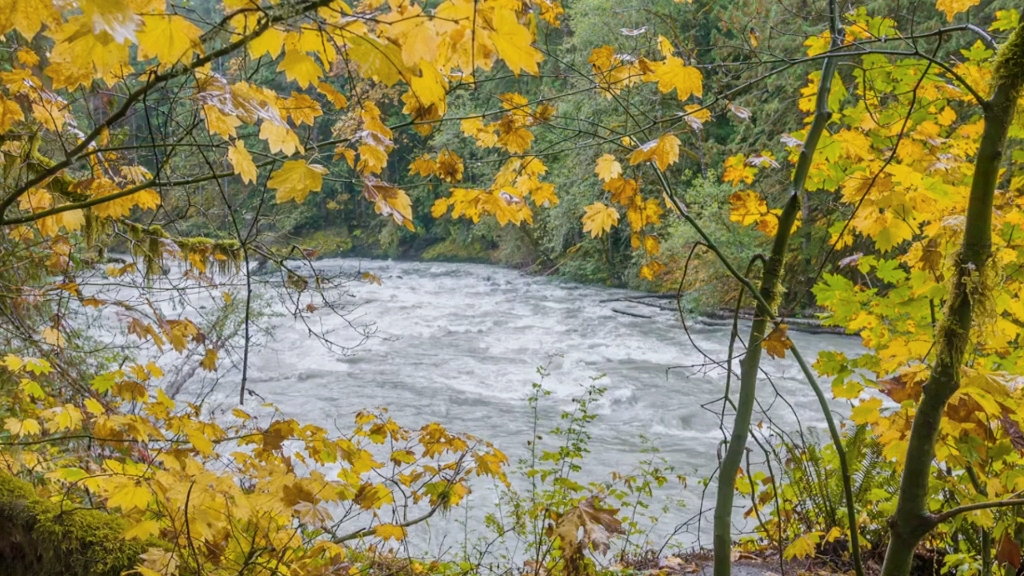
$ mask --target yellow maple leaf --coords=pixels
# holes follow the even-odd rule
[[[394,501],[393,493],[387,487],[382,484],[372,485],[367,484],[362,486],[354,498],[354,501],[364,509],[378,509],[385,505]]]
[[[742,191],[733,193],[729,196],[730,208],[730,221],[739,223],[740,225],[747,226],[757,222],[768,213],[766,201],[757,193],[753,191]]]
[[[24,116],[21,109],[15,101],[5,99],[0,96],[0,133],[7,132],[16,122],[24,120]]]
[[[355,168],[355,151],[344,146],[338,146],[335,150],[333,158],[335,162],[343,157],[350,168]]]
[[[612,193],[612,201],[617,204],[624,206],[628,206],[638,189],[638,185],[635,179],[625,179],[620,177],[607,181],[603,186],[604,189]]]
[[[686,65],[681,58],[670,56],[660,63],[651,63],[655,66],[653,72],[645,76],[645,80],[658,82],[658,90],[665,94],[675,89],[679,100],[685,100],[692,95],[702,96],[702,75],[696,67]]]
[[[106,505],[110,507],[118,507],[127,512],[136,509],[145,509],[149,503],[152,495],[148,486],[144,483],[136,479],[128,479],[126,478],[117,483],[116,489],[112,489]]]
[[[617,225],[620,215],[615,209],[600,202],[596,202],[586,207],[586,212],[581,220],[584,224],[583,231],[588,232],[595,238],[599,237],[610,231],[613,226]]]
[[[35,435],[41,433],[41,428],[38,421],[30,418],[24,420],[20,420],[16,418],[6,418],[4,428],[12,434],[20,438],[30,435]]]
[[[622,172],[622,166],[612,154],[605,154],[598,158],[596,163],[595,172],[600,179],[606,183],[621,176]]]
[[[656,140],[649,141],[634,151],[629,158],[630,164],[633,165],[648,161],[654,162],[660,170],[664,171],[671,165],[678,161],[680,149],[680,142],[678,138],[672,134],[664,134]]]
[[[381,524],[374,527],[374,535],[386,541],[391,540],[400,541],[404,540],[406,534],[405,530],[402,526],[391,524]]]
[[[11,30],[16,30],[25,38],[30,40],[37,34],[44,24],[59,19],[59,13],[51,2],[41,2],[37,0],[0,0],[0,36],[5,35]]]
[[[414,75],[414,72],[405,66],[399,48],[391,43],[383,43],[367,35],[345,35],[348,59],[359,71],[364,78],[374,79],[391,87],[404,78]]]
[[[880,410],[882,406],[882,399],[873,397],[863,401],[852,409],[850,418],[854,423],[859,425],[868,424],[872,424],[878,421],[881,417]]]
[[[809,532],[799,537],[787,546],[783,553],[784,559],[789,560],[795,558],[802,559],[814,555],[817,544],[822,536],[822,532]]]
[[[298,153],[303,153],[304,149],[299,140],[297,135],[288,125],[281,122],[275,122],[268,120],[264,120],[261,124],[259,138],[267,142],[270,151],[274,153],[280,152],[288,156]]]
[[[42,330],[42,335],[43,339],[46,343],[59,348],[65,346],[65,340],[62,334],[57,330],[59,329],[52,327],[47,327]]]
[[[396,223],[405,227],[411,231],[415,229],[412,219],[412,213],[411,200],[406,192],[373,177],[368,177],[364,179],[363,197],[374,204],[375,211],[384,216],[390,216]]]
[[[328,171],[325,167],[314,164],[310,164],[300,159],[285,162],[281,168],[272,173],[267,183],[268,188],[276,191],[276,203],[282,203],[293,200],[300,204],[305,200],[309,193],[321,190],[324,176]]]
[[[325,82],[321,82],[317,84],[317,90],[323,95],[338,109],[345,109],[348,105],[348,101],[346,97],[331,85]]]
[[[247,44],[247,49],[250,55],[253,59],[257,59],[264,55],[268,55],[270,58],[275,59],[279,56],[284,46],[286,33],[276,28],[271,27],[266,30]]]
[[[279,72],[284,72],[287,79],[294,81],[303,88],[305,88],[312,84],[318,83],[319,79],[323,76],[323,71],[319,64],[311,57],[305,53],[297,50],[288,50],[276,69]]]
[[[493,18],[494,34],[490,37],[498,54],[516,77],[524,70],[533,75],[539,74],[538,64],[543,58],[542,53],[532,46],[533,36],[528,28],[519,23],[515,12],[510,9],[499,9],[495,13]]]
[[[136,31],[143,20],[132,10],[140,7],[126,0],[79,0],[83,14],[90,20],[94,34],[105,32],[114,38],[115,42],[122,43],[127,40],[134,41],[136,37]]]
[[[200,362],[200,366],[204,371],[213,372],[217,370],[218,351],[214,348],[207,348],[203,358]]]
[[[445,149],[438,154],[436,170],[435,175],[443,181],[450,183],[455,183],[461,181],[464,173],[464,164],[461,158],[453,151]]]
[[[228,149],[227,158],[233,168],[235,173],[241,176],[244,183],[252,183],[256,181],[257,175],[257,169],[250,154],[246,149],[242,140],[238,140]]]
[[[646,253],[651,256],[657,256],[660,252],[660,243],[657,237],[652,235],[647,235],[643,237],[642,247]]]
[[[807,49],[807,56],[812,57],[829,51],[831,47],[831,33],[826,30],[819,34],[806,39],[803,44]]]
[[[445,77],[432,65],[425,61],[421,61],[421,74],[408,79],[409,91],[403,98],[406,104],[403,111],[418,120],[428,120],[440,118],[446,112],[446,99],[448,83]]]
[[[84,406],[89,413],[95,416],[104,414],[106,410],[102,404],[97,400],[93,398],[87,398],[84,402]]]
[[[937,0],[935,8],[945,13],[948,21],[952,21],[956,15],[978,5],[981,0]]]
[[[556,194],[554,184],[548,183],[541,183],[530,192],[530,197],[536,206],[546,206],[548,207],[557,205],[559,203],[559,199]]]
[[[408,171],[411,176],[417,174],[423,177],[429,177],[433,176],[437,166],[436,162],[427,154],[423,154],[410,163]]]
[[[434,201],[431,207],[431,213],[432,217],[436,219],[440,218],[446,214],[448,210],[449,204],[449,200],[446,198],[439,198]]]
[[[143,17],[144,24],[142,30],[138,32],[138,57],[140,61],[155,57],[160,61],[162,67],[169,67],[181,61],[189,61],[197,54],[203,54],[203,48],[200,38],[202,34],[202,30],[182,16],[178,15],[148,15]]]
[[[655,278],[665,267],[659,262],[652,260],[641,267],[638,273],[639,277],[649,281],[654,281]]]
[[[521,154],[527,151],[531,147],[534,136],[530,131],[523,127],[518,127],[510,131],[502,134],[497,139],[497,143],[513,154]]]
[[[290,98],[283,100],[280,107],[282,111],[286,112],[296,125],[306,125],[313,126],[315,119],[323,114],[322,110],[319,104],[308,95],[293,92]]]
[[[358,148],[359,154],[359,160],[357,166],[357,170],[364,175],[373,174],[379,174],[387,164],[388,157],[387,151],[377,146],[369,144],[360,144]]]
[[[128,540],[138,539],[139,540],[144,540],[157,535],[160,530],[160,526],[158,522],[154,520],[143,520],[132,525],[122,533],[122,537]]]
[[[737,154],[726,159],[723,164],[724,168],[722,176],[722,180],[731,184],[738,187],[741,183],[751,184],[758,171],[757,168],[748,164],[746,156],[742,154]]]
[[[83,418],[80,410],[76,407],[70,404],[64,404],[64,405],[47,410],[42,413],[46,420],[45,425],[46,430],[50,432],[54,432],[62,430],[75,430],[81,425]]]
[[[206,124],[209,133],[219,135],[223,138],[236,137],[237,135],[236,128],[243,123],[234,115],[225,113],[216,107],[211,105],[204,105],[203,110],[203,114]]]
[[[768,336],[763,339],[761,343],[762,348],[773,358],[784,358],[786,351],[792,347],[793,343],[788,337],[788,324],[780,324],[770,332]]]
[[[12,372],[16,372],[20,370],[26,363],[19,357],[13,354],[9,353],[2,359],[2,365],[8,370]]]

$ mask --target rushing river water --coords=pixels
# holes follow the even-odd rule
[[[538,378],[537,366],[547,365],[549,374],[542,384],[553,393],[541,403],[541,431],[558,424],[558,416],[595,376],[607,392],[596,406],[597,420],[590,425],[590,451],[581,480],[606,481],[611,470],[628,471],[640,460],[641,434],[649,437],[671,464],[690,479],[686,488],[671,484],[659,495],[684,500],[687,508],[670,511],[653,533],[661,538],[698,511],[702,487],[698,480],[714,472],[721,434],[716,404],[703,408],[721,396],[726,372],[710,364],[689,341],[676,314],[611,299],[639,296],[632,292],[563,282],[484,265],[339,260],[319,262],[324,270],[373,272],[382,284],[360,283],[351,287],[351,305],[358,308],[345,320],[326,312],[316,320],[340,337],[352,333],[346,322],[374,322],[376,335],[347,356],[331,352],[308,334],[307,326],[285,313],[272,320],[273,336],[250,360],[249,387],[291,417],[328,426],[345,425],[359,409],[387,406],[395,420],[410,427],[436,420],[454,431],[471,433],[493,442],[514,461],[526,454],[532,423],[527,397]],[[776,388],[761,384],[760,401],[780,428],[793,430],[798,417],[806,428],[823,422],[815,399],[792,359],[774,360],[766,357],[763,366]],[[836,349],[855,354],[860,349],[857,339],[842,336],[790,334],[807,358],[813,359],[820,349]],[[689,333],[710,358],[726,358],[729,328],[692,324]],[[236,393],[225,382],[210,400],[228,406]],[[695,527],[678,544],[695,544]],[[475,496],[478,508],[486,508],[487,496]],[[654,316],[641,319],[615,310]],[[776,398],[775,389],[787,399],[792,408]]]

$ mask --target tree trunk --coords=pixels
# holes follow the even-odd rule
[[[765,337],[770,320],[775,316],[780,294],[779,283],[794,224],[800,211],[804,186],[818,142],[831,116],[828,101],[838,57],[829,57],[824,60],[816,103],[815,113],[794,171],[789,198],[779,218],[778,228],[770,256],[764,268],[759,290],[760,298],[747,341],[747,349],[740,366],[740,389],[732,428],[726,453],[720,465],[714,516],[713,538],[714,558],[714,576],[731,576],[732,518],[736,478],[745,452],[756,394],[757,379],[762,352],[761,343]],[[842,36],[839,27],[838,8],[835,1],[830,1],[832,48],[839,48]]]

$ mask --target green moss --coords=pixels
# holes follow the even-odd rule
[[[125,540],[121,535],[128,526],[124,520],[97,510],[69,509],[63,510],[56,504],[38,497],[30,484],[6,474],[0,474],[0,565],[4,566],[3,574],[13,576],[117,576],[139,563],[139,555],[155,543]]]
[[[491,252],[478,241],[472,241],[468,243],[463,243],[453,238],[448,238],[442,242],[432,245],[422,252],[422,259],[427,260],[457,262],[491,262]]]
[[[994,69],[996,84],[1006,83],[1011,89],[1011,96],[1010,100],[1015,101],[1019,96],[1024,84],[1024,25],[1019,25],[1010,38],[999,52]]]

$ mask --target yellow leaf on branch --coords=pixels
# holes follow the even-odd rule
[[[292,160],[284,163],[281,168],[272,173],[267,183],[268,188],[276,191],[276,202],[280,204],[292,200],[300,204],[305,200],[310,192],[316,192],[321,190],[323,182],[323,177],[328,171],[325,167],[308,163],[304,160]]]
[[[584,226],[582,231],[590,233],[592,237],[597,238],[602,236],[618,223],[620,216],[615,209],[600,202],[596,202],[586,207],[586,212],[582,219]]]
[[[649,161],[654,163],[659,169],[663,171],[673,164],[678,161],[680,150],[680,141],[674,134],[664,134],[656,140],[650,141],[638,148],[630,155],[629,161],[632,166],[640,163]]]
[[[516,77],[524,70],[533,75],[539,74],[539,62],[544,59],[542,53],[532,46],[533,36],[528,28],[519,23],[515,11],[504,8],[496,11],[493,20],[493,24],[495,33],[491,35],[491,39],[498,54]]]
[[[701,97],[703,89],[701,72],[695,67],[686,65],[682,59],[674,56],[668,56],[664,61],[651,63],[654,71],[644,76],[645,81],[657,81],[659,91],[666,94],[675,89],[678,100],[683,101],[693,95]]]
[[[190,61],[195,54],[203,55],[203,47],[200,39],[203,31],[184,17],[179,15],[147,15],[142,17],[144,22],[142,30],[138,32],[138,59],[143,60],[155,57],[160,61],[161,67],[169,67],[183,60]]]
[[[936,9],[945,13],[947,20],[951,22],[956,15],[978,5],[981,0],[937,0],[936,5]]]
[[[287,79],[295,82],[304,89],[311,84],[317,84],[320,79],[323,75],[323,71],[319,64],[311,57],[305,53],[297,50],[287,50],[285,56],[278,65],[277,72],[284,72]]]
[[[245,183],[255,183],[257,176],[257,169],[250,154],[246,149],[244,144],[241,140],[237,140],[228,150],[227,157],[233,168],[235,173],[240,176]]]
[[[374,177],[368,177],[364,180],[363,197],[374,204],[375,211],[384,216],[390,216],[396,223],[405,227],[411,231],[416,229],[412,221],[412,209],[410,197],[403,191]]]
[[[787,350],[792,348],[793,344],[788,335],[788,325],[784,324],[778,324],[761,343],[762,348],[773,358],[784,358]]]
[[[612,154],[605,154],[598,158],[596,163],[595,172],[602,181],[607,182],[622,176],[622,166]]]
[[[374,527],[374,535],[386,541],[389,540],[401,541],[405,539],[405,530],[402,526],[391,524],[381,524]]]

